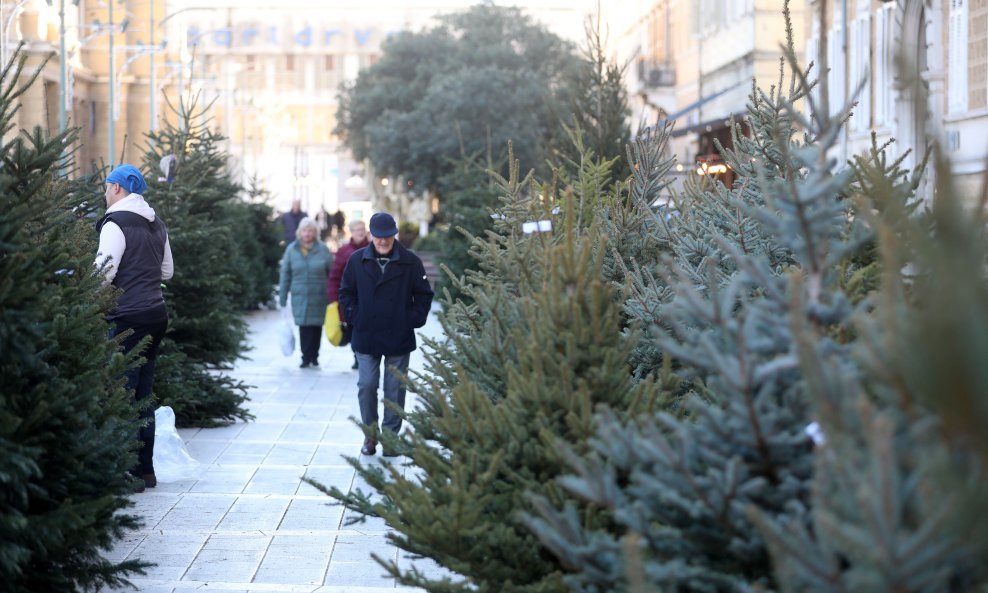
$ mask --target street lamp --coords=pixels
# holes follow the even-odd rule
[[[23,10],[24,5],[32,0],[19,0],[11,10],[3,24],[2,37],[0,40],[0,63],[2,67],[6,67],[7,61],[7,46],[9,34],[9,30],[14,20]],[[0,8],[0,13],[2,13],[2,8]]]
[[[163,40],[157,47],[153,46],[139,45],[117,47],[116,51],[135,51],[136,53],[127,58],[121,66],[118,74],[116,77],[116,85],[119,86],[122,82],[122,78],[128,66],[137,59],[145,55],[150,55],[153,63],[154,58],[154,54],[163,51],[167,42]],[[115,92],[114,99],[113,120],[119,120],[120,101],[119,92]],[[154,85],[151,89],[152,96],[155,96]],[[153,107],[152,109],[152,123],[154,120]]]
[[[115,150],[115,119],[114,115],[115,103],[115,81],[116,63],[114,41],[114,24],[113,7],[115,2],[123,2],[123,0],[109,0],[108,5],[108,17],[110,30],[109,41],[109,75],[108,120],[107,124],[108,134],[108,164],[112,166],[116,163]]]

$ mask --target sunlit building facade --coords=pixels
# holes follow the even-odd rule
[[[863,83],[840,155],[860,153],[870,147],[872,130],[881,142],[894,138],[893,154],[906,154],[906,165],[914,165],[931,143],[939,141],[951,163],[951,174],[957,188],[971,201],[981,192],[988,148],[988,0],[816,0],[807,2],[809,32],[805,58],[817,59],[823,49],[832,68],[828,81],[829,104],[832,111],[851,98],[859,83]],[[926,198],[933,195],[931,170],[924,191]]]
[[[684,176],[699,165],[717,161],[716,141],[731,147],[730,120],[744,117],[753,77],[763,86],[777,83],[785,29],[782,12],[783,0],[631,0],[605,9],[612,29],[611,49],[618,60],[629,64],[627,79],[633,115],[632,128],[666,122],[675,122],[671,147],[677,159],[677,175]],[[799,44],[805,39],[802,5],[793,1],[794,33]]]
[[[790,2],[795,48],[804,66],[814,61],[813,77],[820,76],[822,57],[827,61],[826,102],[832,114],[854,99],[858,103],[833,155],[842,161],[869,148],[873,131],[881,143],[894,138],[893,155],[907,154],[905,165],[914,164],[933,140],[941,141],[952,167],[952,176],[964,195],[973,198],[981,189],[988,146],[988,0],[803,0]],[[729,147],[728,120],[743,116],[753,76],[764,89],[777,82],[785,34],[781,0],[628,0],[606,10],[616,34],[611,46],[615,55],[631,64],[628,79],[636,121],[647,124],[668,119],[676,122],[672,146],[684,173],[710,158],[716,140]],[[922,195],[932,197],[932,173]]]
[[[388,36],[402,30],[420,30],[434,23],[435,15],[465,9],[476,2],[463,0],[335,2],[330,3],[238,1],[112,0],[17,0],[0,2],[0,22],[7,57],[22,40],[30,72],[47,59],[40,81],[24,96],[16,125],[28,129],[38,124],[55,133],[62,125],[80,127],[76,159],[84,171],[94,163],[139,162],[144,151],[146,132],[174,115],[167,105],[180,97],[198,96],[201,104],[210,104],[211,126],[227,138],[231,171],[245,186],[255,179],[270,192],[277,209],[287,209],[293,199],[300,199],[308,213],[344,211],[348,218],[369,216],[374,195],[395,194],[397,188],[384,186],[364,164],[351,161],[335,135],[339,86],[379,59],[383,42]],[[543,0],[526,4],[526,12],[558,34],[577,43],[582,42],[585,19],[594,1]],[[416,215],[421,220],[429,218],[429,204],[420,201]]]

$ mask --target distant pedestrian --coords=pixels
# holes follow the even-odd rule
[[[346,223],[346,215],[340,210],[338,210],[332,215],[331,220],[332,232],[334,236],[337,235],[342,234],[344,226]]]
[[[330,304],[339,300],[339,290],[345,267],[351,255],[356,251],[369,245],[369,241],[365,223],[359,219],[350,223],[349,227],[350,233],[350,238],[348,242],[341,245],[335,256],[333,267],[330,273],[327,288],[327,294]],[[343,308],[339,307],[340,322],[348,325],[344,315]],[[355,355],[352,369],[358,369],[358,363]],[[353,345],[351,341],[351,350]]]
[[[314,217],[319,231],[319,235],[322,241],[325,242],[332,236],[331,216],[323,205]]]
[[[125,371],[126,389],[134,389],[134,398],[138,403],[149,404],[146,400],[151,396],[158,349],[168,327],[168,316],[161,283],[172,277],[174,269],[171,249],[166,226],[142,195],[147,185],[141,172],[132,165],[124,164],[113,169],[106,179],[105,199],[107,207],[105,215],[98,223],[99,241],[96,262],[98,268],[105,266],[105,281],[122,290],[114,310],[109,316],[111,337],[130,329],[134,331],[120,343],[124,351],[131,351],[145,336],[150,336],[150,341],[139,354],[145,359],[142,365]],[[138,463],[130,472],[139,479],[137,491],[156,486],[153,458],[155,427],[153,405],[143,405],[140,411]]]
[[[281,219],[284,231],[284,242],[286,245],[296,240],[297,230],[301,221],[308,216],[306,212],[301,209],[301,201],[295,198],[292,202],[291,210],[282,214]]]
[[[383,381],[384,399],[404,410],[405,392],[398,375],[407,373],[410,354],[417,347],[414,329],[422,327],[426,322],[434,298],[421,259],[396,240],[398,229],[394,218],[388,213],[376,213],[370,219],[371,244],[354,252],[347,262],[339,290],[340,303],[345,319],[352,327],[352,346],[358,362],[358,399],[362,423],[377,432],[387,430],[397,434],[403,421],[399,415],[385,406],[382,425],[378,428],[378,388],[381,382],[381,364],[383,359],[385,370]],[[367,455],[376,454],[377,439],[366,437],[360,453]],[[392,457],[396,452],[385,447],[383,454]]]
[[[319,239],[317,224],[310,218],[303,218],[298,225],[297,238],[287,246],[282,260],[279,287],[279,303],[285,308],[290,293],[292,311],[295,323],[299,326],[299,339],[302,356],[301,368],[317,368],[321,337],[327,306],[326,284],[333,261],[333,255]]]

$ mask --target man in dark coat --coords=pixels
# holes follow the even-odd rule
[[[398,376],[407,373],[410,354],[416,347],[414,329],[424,326],[434,298],[422,262],[414,253],[395,240],[398,230],[394,217],[386,213],[377,213],[370,218],[371,244],[354,252],[347,262],[339,290],[339,302],[345,318],[352,329],[351,343],[358,361],[358,398],[362,423],[378,428],[378,387],[381,382],[381,364],[383,360],[386,371],[383,381],[384,399],[404,409],[405,391]],[[402,421],[400,416],[385,406],[381,430],[399,431]],[[376,454],[376,438],[366,438],[360,453],[367,455]],[[394,452],[385,447],[383,454],[391,457]]]

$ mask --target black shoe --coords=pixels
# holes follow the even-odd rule
[[[319,368],[319,366],[318,362],[314,361],[310,363],[309,364],[309,368]]]
[[[388,447],[382,447],[382,456],[387,457],[395,457],[401,455],[396,451]]]
[[[141,474],[140,478],[143,480],[144,484],[147,488],[154,488],[157,484],[156,476],[153,472],[151,473]]]
[[[352,370],[356,370],[360,367],[359,366],[357,359],[355,358],[353,363],[351,367]]]
[[[144,480],[139,477],[132,476],[132,480],[131,484],[133,493],[143,493],[146,489],[146,484]]]
[[[310,365],[310,363],[303,361],[300,365],[299,369],[300,368],[304,369],[309,367]]]
[[[374,455],[376,452],[376,441],[372,439],[365,439],[363,446],[361,449],[361,454],[366,455]]]

